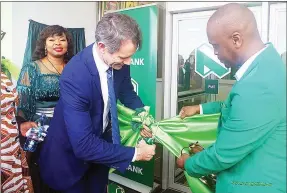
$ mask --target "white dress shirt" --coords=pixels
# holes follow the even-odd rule
[[[240,81],[240,80],[249,67],[251,65],[258,55],[262,53],[268,46],[267,44],[266,46],[257,52],[248,59],[238,70],[235,74],[234,76],[236,80],[236,81]],[[200,104],[200,114],[203,114],[202,104],[201,106]]]
[[[100,81],[102,93],[104,103],[103,122],[103,132],[104,132],[108,124],[109,119],[108,116],[109,111],[108,90],[107,75],[107,71],[109,68],[109,66],[103,62],[103,61],[98,54],[96,50],[96,44],[94,44],[93,49],[93,55],[99,74]]]
[[[108,114],[109,112],[108,88],[107,77],[107,71],[109,68],[109,66],[101,59],[96,50],[96,42],[93,46],[93,55],[99,74],[100,81],[102,93],[104,103],[103,122],[103,132],[104,132],[108,124],[109,120]],[[137,152],[137,148],[135,148],[135,152],[132,161],[134,162],[136,159]]]

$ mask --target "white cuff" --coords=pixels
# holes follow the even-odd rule
[[[136,161],[137,153],[137,148],[135,148],[135,152],[133,157],[132,162]]]
[[[199,105],[200,109],[200,113],[202,116],[203,112],[202,105],[201,104]]]

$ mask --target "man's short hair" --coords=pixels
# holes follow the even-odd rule
[[[102,42],[108,49],[109,53],[113,53],[119,50],[121,46],[122,41],[127,40],[132,40],[132,41],[137,48],[141,48],[142,42],[142,36],[141,31],[136,21],[130,17],[124,14],[116,13],[106,13],[98,23],[97,26],[95,34],[96,43]]]

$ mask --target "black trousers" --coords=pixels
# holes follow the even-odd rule
[[[41,179],[40,174],[40,170],[37,164],[35,163],[30,163],[29,166],[31,176],[34,190],[34,193],[60,193],[60,191],[52,190],[54,189],[49,188],[49,186],[45,184],[43,180]]]

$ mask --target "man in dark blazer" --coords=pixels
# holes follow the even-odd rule
[[[121,146],[116,106],[116,100],[118,99],[126,106],[132,109],[143,107],[143,103],[134,91],[131,83],[130,70],[131,57],[141,45],[141,32],[137,23],[129,16],[117,13],[111,13],[103,16],[97,26],[95,36],[96,42],[89,46],[72,58],[66,66],[60,78],[60,99],[55,109],[54,116],[50,125],[48,134],[42,147],[39,162],[41,176],[47,185],[56,190],[59,190],[65,193],[102,193],[107,191],[108,178],[109,168],[115,168],[123,173],[132,161],[137,161],[142,160],[147,161],[151,159],[155,153],[155,146],[141,142],[136,148]],[[146,126],[143,135],[148,135]]]

